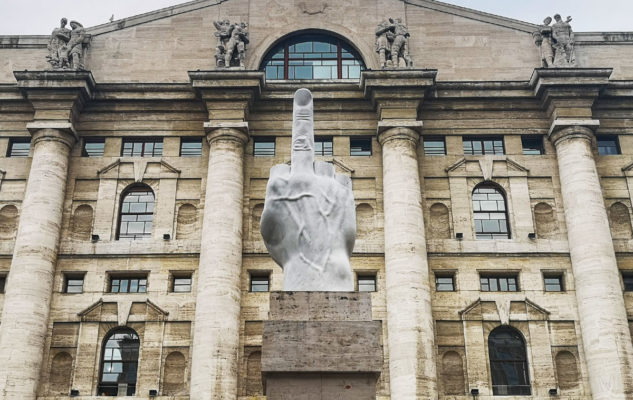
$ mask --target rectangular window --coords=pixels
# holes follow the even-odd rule
[[[64,293],[69,293],[74,294],[83,293],[84,275],[80,274],[72,273],[74,274],[66,274],[64,277]]]
[[[544,277],[544,283],[545,291],[550,292],[561,292],[564,290],[563,285],[563,278],[562,274],[545,274]]]
[[[619,146],[618,137],[614,135],[599,135],[595,138],[597,138],[598,153],[600,155],[616,155],[621,154],[620,148]]]
[[[10,138],[7,153],[7,157],[28,157],[30,150],[30,138]]]
[[[350,156],[372,156],[372,139],[369,137],[350,137]]]
[[[192,278],[191,274],[178,274],[173,276],[172,287],[172,292],[177,293],[182,293],[191,292]]]
[[[485,275],[480,276],[481,291],[488,292],[495,292],[499,291],[504,292],[515,292],[519,290],[518,285],[518,280],[517,276],[505,276]]]
[[[251,272],[250,279],[250,292],[268,292],[270,289],[270,280],[269,275],[253,275]]]
[[[269,156],[271,157],[275,155],[275,137],[255,137],[253,145],[253,156]]]
[[[147,289],[147,276],[126,277],[118,277],[112,276],[110,282],[110,293],[146,293]]]
[[[524,155],[540,155],[544,154],[543,141],[542,136],[521,136],[523,152]]]
[[[0,294],[5,293],[6,278],[6,274],[5,276],[0,276]]]
[[[428,156],[446,155],[446,150],[445,141],[444,137],[424,137],[423,142],[424,150],[424,154]]]
[[[92,138],[85,138],[82,151],[82,157],[103,157],[104,153],[105,143],[105,138],[101,137],[94,137]]]
[[[465,155],[505,155],[503,140],[503,137],[463,137],[463,147]]]
[[[315,156],[333,156],[333,137],[315,136]]]
[[[196,157],[202,155],[202,137],[181,137],[180,152],[180,157]]]
[[[455,291],[454,276],[452,275],[436,275],[435,279],[436,291],[441,292],[450,292]]]
[[[629,271],[625,272],[622,272],[622,276],[624,289],[625,292],[632,292],[633,290],[633,271]]]
[[[150,137],[150,138],[123,138],[121,156],[128,157],[155,157],[162,156],[163,152],[163,138]]]
[[[358,292],[375,292],[377,289],[376,274],[369,275],[368,273],[363,275],[357,275]]]

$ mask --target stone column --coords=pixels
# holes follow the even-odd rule
[[[243,166],[244,145],[248,140],[247,125],[244,121],[240,130],[235,127],[220,127],[210,130],[207,137],[210,147],[198,279],[192,357],[191,400],[235,399],[237,395],[238,361],[240,326],[240,277],[242,264]]]
[[[593,398],[597,400],[624,400],[633,396],[633,350],[617,264],[602,192],[591,145],[593,133],[589,127],[596,128],[597,120],[575,122],[555,121],[550,138],[556,148],[572,266],[574,277],[582,337]]]
[[[48,320],[59,241],[70,151],[76,140],[69,123],[65,129],[53,129],[43,124],[33,123],[35,131],[32,138],[33,157],[27,185],[20,215],[20,220],[6,292],[0,332],[0,395],[1,399],[20,400],[35,399],[39,381],[40,369],[43,363],[43,351],[48,331]],[[60,125],[52,122],[51,126]]]
[[[437,397],[434,329],[427,258],[417,151],[419,132],[409,127],[394,127],[379,133],[378,139],[382,147],[385,232],[385,260],[388,342],[391,395],[392,399],[429,399]]]

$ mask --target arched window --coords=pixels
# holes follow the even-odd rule
[[[261,69],[266,72],[266,79],[270,80],[281,79],[289,80],[310,79],[359,79],[361,70],[365,69],[362,59],[352,47],[339,38],[321,34],[300,34],[288,38],[277,44],[265,57]]]
[[[136,391],[137,371],[140,342],[138,335],[132,329],[124,329],[122,330],[116,330],[107,337],[103,348],[100,381],[98,395],[107,396],[134,396]]]
[[[506,239],[510,238],[510,232],[508,223],[506,201],[502,192],[494,185],[486,183],[478,185],[474,190],[472,197],[476,236],[477,239]]]
[[[520,333],[515,329],[508,327],[499,327],[492,331],[489,336],[488,342],[493,391],[493,395],[530,395],[531,391],[529,377],[525,343]]]
[[[117,239],[126,239],[131,240],[151,237],[154,206],[154,193],[147,185],[133,186],[124,191],[121,198],[121,204]]]

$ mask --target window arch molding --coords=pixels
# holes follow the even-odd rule
[[[138,365],[140,357],[140,338],[136,331],[127,327],[118,327],[109,331],[104,337],[101,348],[100,369],[98,391],[97,395],[116,396],[134,396],[136,393],[136,389],[138,374]],[[119,391],[124,391],[124,393],[119,393]]]
[[[475,228],[475,238],[480,240],[511,239],[511,235],[510,216],[508,208],[509,203],[506,191],[503,187],[495,182],[489,181],[484,181],[476,184],[471,193],[471,200],[473,216],[473,224]]]
[[[374,57],[368,57],[368,49],[359,48],[352,40],[355,35],[351,32],[339,32],[327,29],[302,29],[288,32],[276,39],[267,41],[260,46],[259,53],[256,57],[258,64],[253,66],[259,70],[266,72],[267,79],[291,80],[302,79],[359,79],[361,70],[373,68]],[[323,49],[322,46],[299,49],[299,48],[292,49],[288,47],[301,43],[306,44],[310,42],[329,43],[333,45],[330,50]],[[281,67],[278,73],[273,73],[265,67],[273,62]],[[317,61],[316,65],[310,67],[306,61]],[[283,56],[272,58],[281,51],[285,52]],[[328,73],[328,66],[332,66],[332,73]],[[351,66],[353,60],[357,65]],[[337,50],[338,54],[334,54]]]
[[[511,326],[503,325],[497,327],[490,332],[487,339],[489,367],[490,369],[493,395],[497,396],[512,395],[531,395],[531,388],[527,342],[523,333],[518,329]]]
[[[134,183],[122,190],[118,200],[118,212],[116,232],[116,240],[129,240],[151,238],[152,235],[153,221],[155,210],[156,197],[154,189],[149,185],[142,183]],[[144,202],[144,206],[140,205]]]

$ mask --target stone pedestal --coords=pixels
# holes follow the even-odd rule
[[[314,400],[318,399],[367,400],[376,398],[376,382],[380,374],[383,362],[380,340],[381,325],[379,321],[372,321],[370,293],[342,292],[271,292],[269,320],[264,323],[262,357],[262,373],[265,392],[268,400]]]

